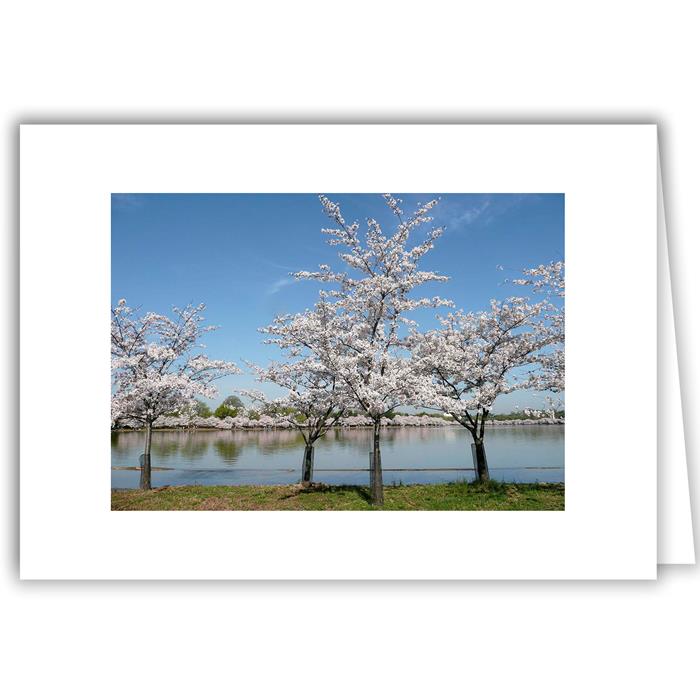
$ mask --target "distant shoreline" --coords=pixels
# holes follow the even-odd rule
[[[234,432],[267,431],[272,430],[276,431],[297,430],[294,426],[285,425],[237,426],[224,425],[220,426],[170,426],[154,426],[152,430],[160,432],[213,432],[230,431]],[[545,426],[562,427],[566,424],[563,418],[547,419],[510,419],[485,422],[487,428],[508,427],[534,427]],[[445,421],[441,423],[432,423],[424,425],[399,425],[388,423],[381,428],[400,429],[461,427],[456,421]],[[364,425],[337,425],[330,430],[369,430],[372,426]],[[142,432],[145,428],[126,427],[110,429],[114,433]]]

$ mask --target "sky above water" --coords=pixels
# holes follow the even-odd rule
[[[276,314],[299,312],[314,305],[320,286],[316,281],[295,281],[289,274],[299,270],[314,270],[323,263],[342,269],[338,247],[329,246],[320,229],[332,227],[315,194],[112,194],[112,304],[124,297],[130,306],[165,314],[172,307],[205,302],[207,322],[220,327],[206,336],[207,352],[212,358],[261,364],[279,357],[274,348],[262,344],[263,336],[256,330],[272,321]],[[424,284],[423,294],[453,299],[457,307],[471,312],[487,308],[491,299],[524,292],[506,281],[519,276],[520,270],[564,258],[564,194],[401,194],[395,193],[407,214],[419,203],[440,196],[440,203],[432,212],[435,226],[445,226],[445,233],[423,259],[422,267],[449,276],[449,282]],[[378,194],[325,194],[340,204],[345,220],[363,223],[369,216],[379,221],[386,233],[393,232],[396,220]],[[543,394],[517,392],[499,399],[494,409],[504,413],[517,406],[541,407]],[[225,396],[244,388],[260,388],[251,376],[243,375],[219,380],[219,398],[207,402],[214,406]],[[413,315],[422,329],[436,327],[435,310],[422,310]],[[424,227],[413,232],[413,243],[420,241],[428,228]],[[271,397],[281,394],[272,387],[264,387]]]

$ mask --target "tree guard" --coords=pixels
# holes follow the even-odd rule
[[[474,468],[479,481],[488,481],[490,478],[484,443],[481,439],[476,442],[471,444],[471,449]]]
[[[314,450],[313,444],[307,444],[305,447],[302,465],[302,473],[301,484],[308,484],[312,482],[313,478]]]

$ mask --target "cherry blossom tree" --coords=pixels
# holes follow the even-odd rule
[[[338,336],[338,326],[339,318],[334,304],[329,303],[325,294],[321,292],[321,299],[313,309],[294,315],[278,316],[271,325],[258,330],[268,336],[264,342],[281,348],[287,359],[283,362],[273,362],[264,368],[248,363],[259,382],[271,382],[287,390],[286,396],[269,401],[262,392],[252,391],[244,392],[247,396],[281,414],[281,422],[299,430],[305,442],[301,482],[308,485],[313,479],[314,443],[336,425],[348,407],[348,392],[334,370],[338,365],[339,356],[345,352]]]
[[[279,415],[279,422],[285,426],[290,426],[298,430],[302,436],[305,444],[301,473],[301,483],[308,486],[313,480],[314,445],[316,441],[337,425],[345,409],[345,393],[336,384],[336,379],[314,356],[308,356],[294,362],[274,362],[264,368],[250,365],[260,382],[271,382],[287,390],[286,396],[270,400],[261,392],[245,391],[245,394]]]
[[[318,271],[295,273],[296,279],[313,279],[329,285],[322,296],[322,301],[332,313],[332,321],[325,326],[333,335],[333,345],[324,345],[306,337],[307,347],[335,380],[336,388],[342,386],[348,395],[352,406],[366,414],[372,421],[373,433],[370,466],[370,492],[373,505],[383,505],[383,487],[380,444],[382,418],[401,405],[411,403],[416,390],[416,381],[425,381],[413,371],[407,341],[408,331],[414,324],[405,314],[416,309],[451,304],[441,298],[416,298],[411,295],[415,289],[428,282],[444,281],[448,278],[433,272],[419,270],[419,263],[442,233],[442,228],[431,228],[419,244],[411,246],[408,240],[414,230],[433,221],[429,213],[438,202],[433,200],[419,206],[412,215],[405,217],[398,200],[388,193],[383,199],[397,221],[393,234],[385,234],[376,219],[368,218],[365,236],[360,238],[358,222],[347,224],[338,205],[322,195],[320,199],[323,209],[336,227],[323,230],[330,244],[341,248],[340,258],[345,267],[343,271],[333,270],[329,265],[321,265]],[[274,332],[280,332],[283,325],[305,322],[295,318],[275,324]]]
[[[216,327],[202,325],[204,305],[173,308],[171,317],[150,312],[140,317],[121,299],[112,311],[111,332],[112,376],[112,420],[115,424],[124,419],[134,421],[146,428],[144,458],[141,471],[140,488],[151,489],[151,436],[154,422],[162,416],[195,407],[197,397],[213,398],[217,393],[213,383],[216,379],[241,372],[235,364],[220,360],[212,360],[199,351],[204,347],[199,341],[202,336]]]
[[[422,334],[413,333],[413,355],[416,371],[430,378],[430,382],[421,384],[417,402],[421,405],[445,411],[469,431],[473,440],[477,477],[481,482],[490,479],[484,441],[486,419],[497,397],[519,389],[533,387],[546,371],[541,367],[542,350],[561,341],[560,328],[551,322],[552,305],[546,299],[534,304],[522,297],[512,297],[502,302],[493,300],[489,311],[477,313],[454,312],[441,319],[439,329]]]

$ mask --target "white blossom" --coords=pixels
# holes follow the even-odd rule
[[[540,371],[532,375],[532,386],[538,390],[563,391],[565,387],[565,354],[564,347],[565,325],[565,309],[564,305],[565,289],[565,271],[563,261],[552,262],[530,269],[524,270],[524,278],[513,280],[513,284],[530,287],[534,292],[543,294],[546,299],[556,302],[551,304],[547,317],[551,332],[557,336],[556,341],[548,351],[539,356]]]
[[[492,299],[490,310],[476,313],[454,312],[441,319],[440,329],[421,334],[414,331],[412,341],[415,371],[431,381],[420,384],[416,400],[418,404],[444,411],[469,430],[474,440],[478,478],[489,479],[484,447],[484,432],[487,418],[498,396],[526,388],[560,390],[564,385],[563,347],[564,337],[563,300],[563,264],[542,284],[538,284],[551,270],[538,268],[533,272],[538,292],[554,289],[556,296],[562,298],[561,307],[552,303],[550,292],[543,300],[533,303],[523,297],[512,297],[500,302]]]
[[[183,309],[173,307],[173,317],[152,313],[137,317],[133,309],[127,306],[126,300],[121,299],[112,311],[111,338],[113,392],[112,397],[112,423],[129,420],[142,424],[150,424],[169,413],[180,412],[193,405],[197,396],[211,398],[216,395],[215,380],[227,375],[241,373],[234,363],[210,359],[199,351],[203,347],[199,341],[204,333],[213,330],[214,326],[202,326],[204,305],[188,306]]]

